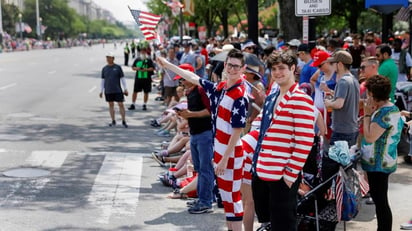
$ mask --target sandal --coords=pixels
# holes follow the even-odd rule
[[[162,167],[166,167],[166,166],[163,156],[158,156],[156,152],[152,152],[151,154],[153,159]]]
[[[188,199],[188,195],[186,193],[182,193],[177,189],[175,189],[172,193],[167,196],[167,198],[172,199],[184,199],[184,200]]]

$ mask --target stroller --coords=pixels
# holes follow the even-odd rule
[[[412,111],[412,82],[399,82],[396,84],[395,101],[396,99],[395,105],[398,106],[399,110],[403,110]]]
[[[298,231],[305,231],[320,230],[325,231],[334,230],[339,221],[338,214],[337,208],[336,199],[333,198],[336,192],[336,180],[339,174],[339,169],[342,168],[345,172],[354,167],[355,167],[360,157],[360,150],[353,151],[351,162],[345,166],[342,166],[337,162],[329,158],[327,151],[323,150],[322,140],[316,137],[314,144],[303,169],[304,175],[302,179],[301,188],[306,188],[305,192],[298,200],[298,205],[297,209],[298,217]],[[360,189],[357,196],[361,199]],[[346,231],[345,224],[344,227]]]

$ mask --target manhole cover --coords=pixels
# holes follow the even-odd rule
[[[39,177],[46,176],[50,174],[50,171],[42,169],[34,168],[17,168],[15,169],[11,169],[4,172],[3,173],[4,176],[9,177],[25,177],[29,178],[34,177]]]

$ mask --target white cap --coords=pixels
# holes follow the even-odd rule
[[[293,39],[289,41],[288,44],[289,46],[293,46],[297,47],[302,43],[297,39]]]
[[[232,44],[227,44],[222,47],[222,51],[229,51],[235,48],[234,47]]]
[[[114,56],[113,52],[108,52],[107,54],[106,52],[106,57],[114,57]]]

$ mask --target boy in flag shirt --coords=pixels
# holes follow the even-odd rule
[[[242,52],[236,49],[232,49],[228,54],[224,65],[228,79],[219,83],[215,83],[201,78],[195,74],[189,71],[183,70],[176,66],[171,64],[161,57],[157,59],[159,65],[176,73],[185,79],[204,88],[210,100],[214,138],[214,161],[217,184],[222,198],[227,221],[228,229],[233,231],[242,230],[243,209],[240,190],[242,181],[243,167],[243,155],[242,144],[240,138],[241,133],[246,124],[246,118],[248,105],[248,101],[245,83],[242,77],[246,68]]]

